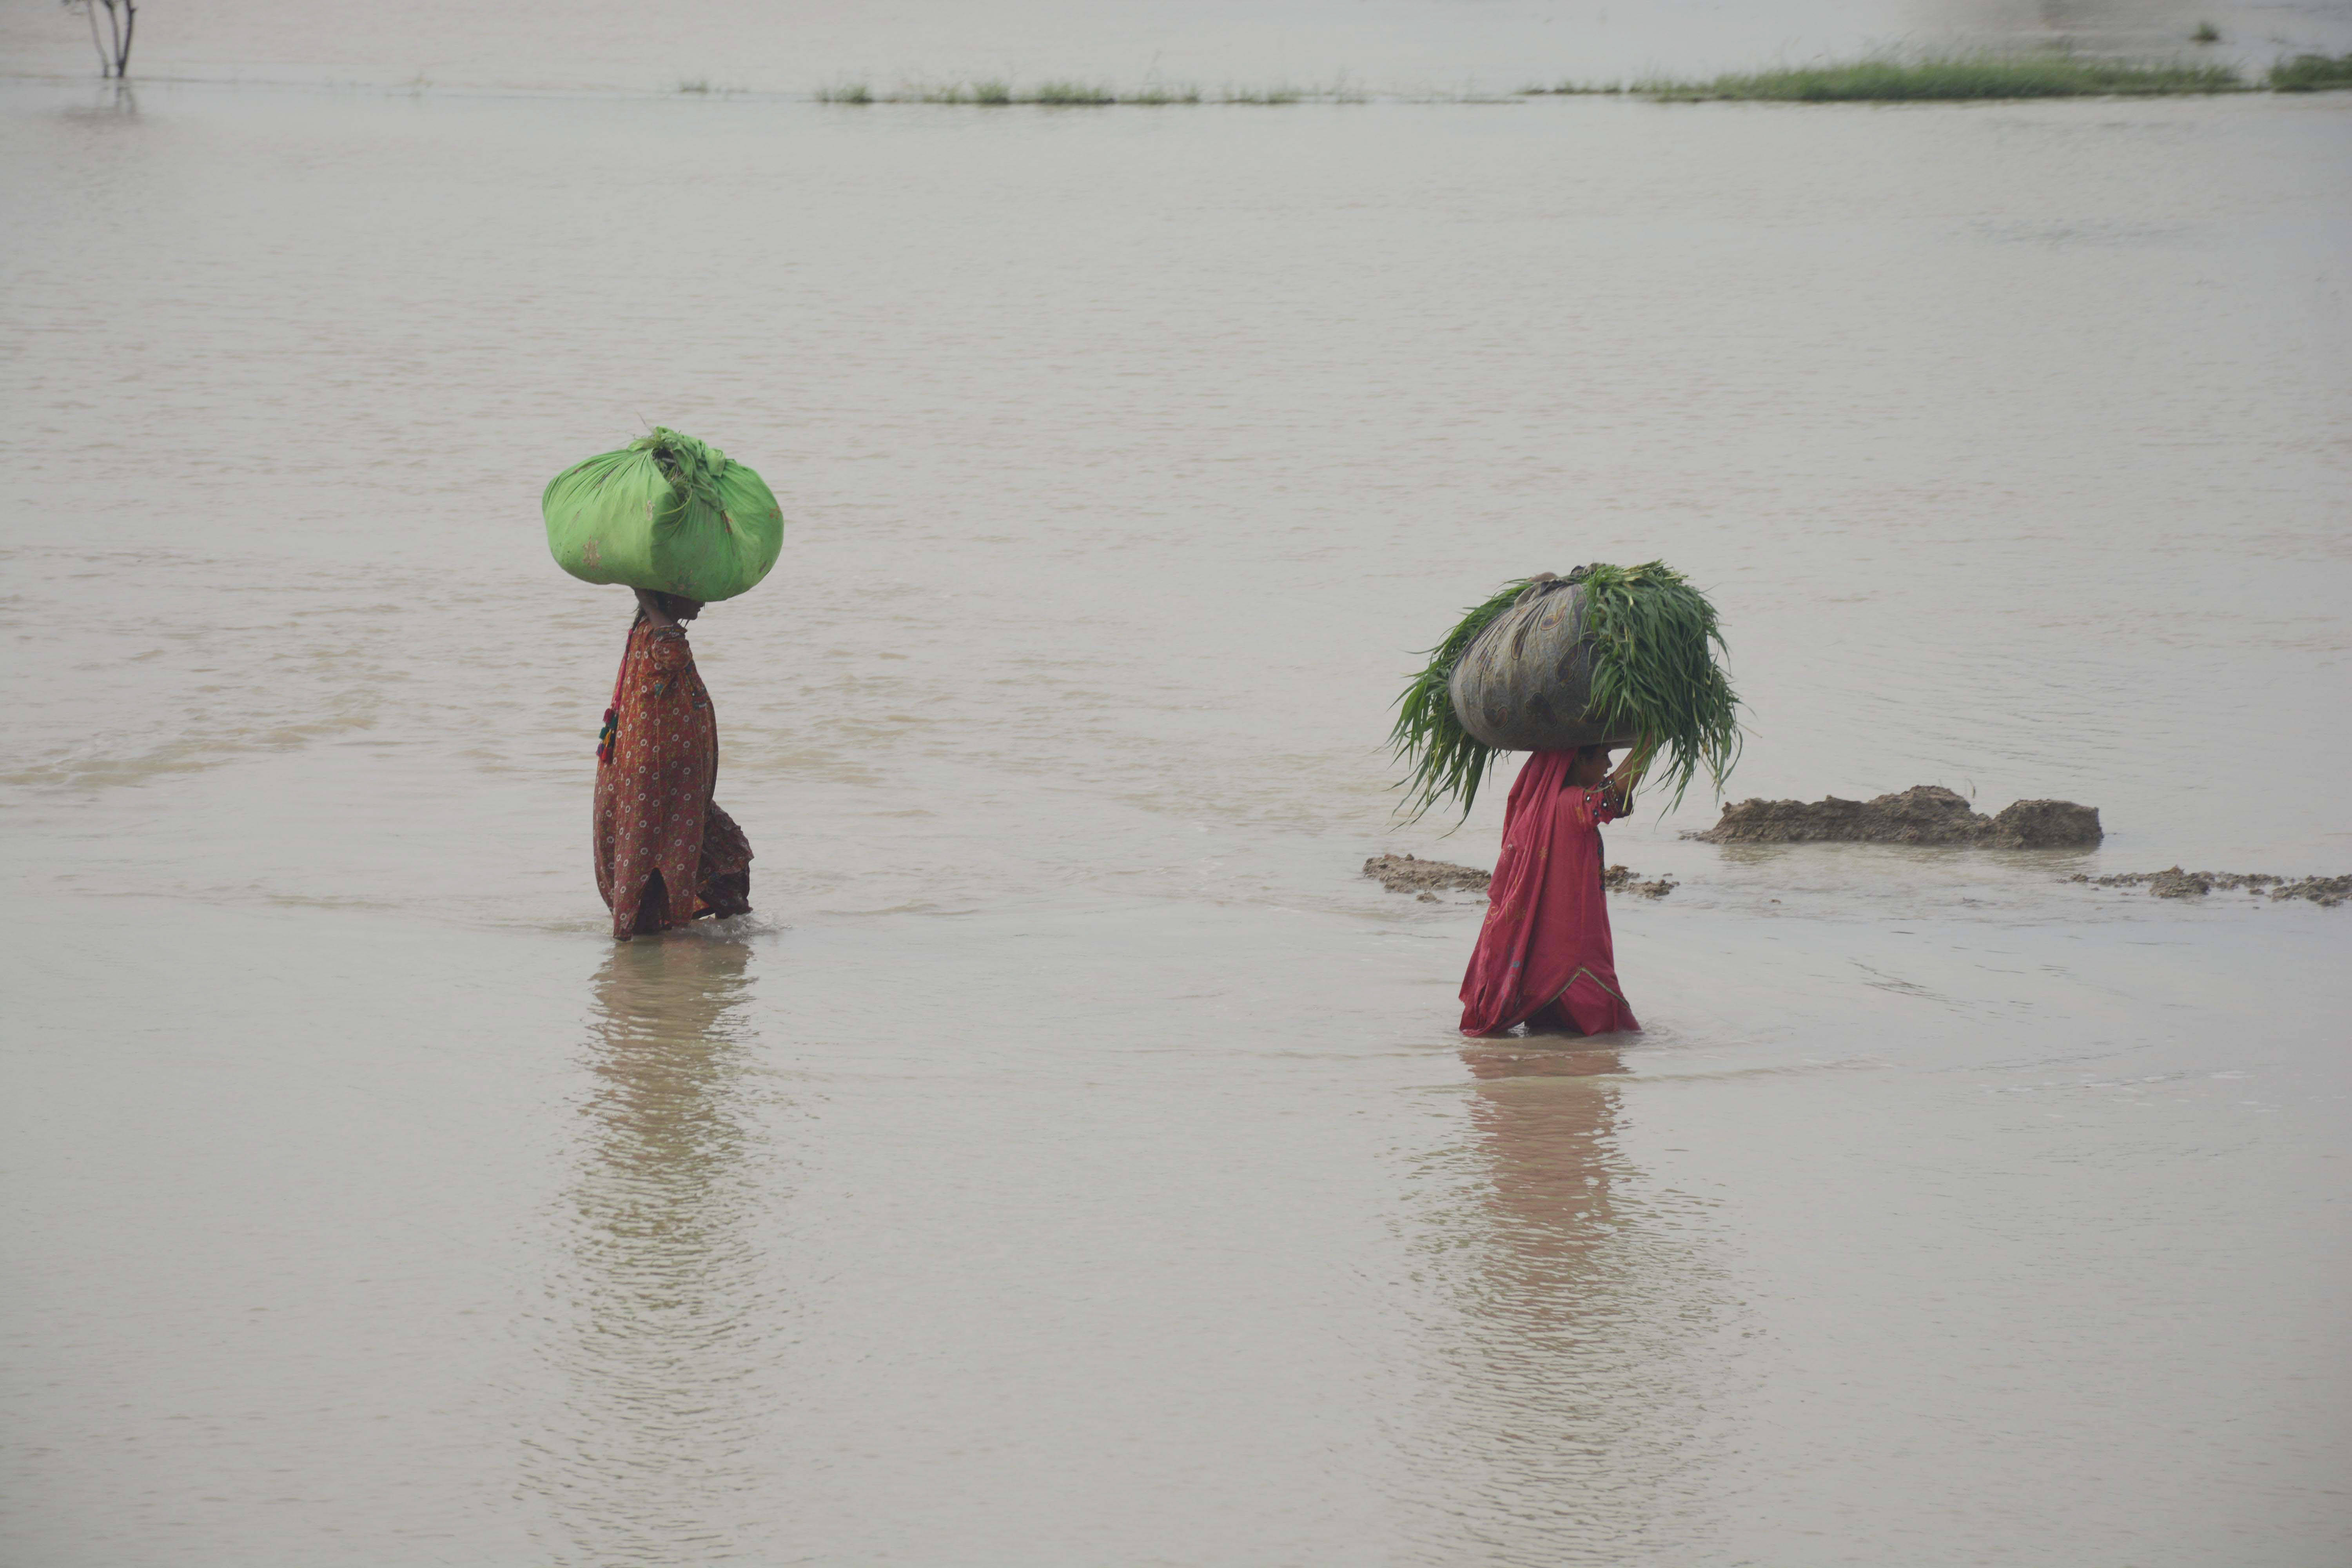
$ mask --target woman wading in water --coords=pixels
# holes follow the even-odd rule
[[[747,914],[751,849],[742,830],[711,799],[718,762],[717,731],[709,694],[696,669],[683,624],[699,615],[702,602],[639,588],[638,605],[598,750],[599,766],[593,799],[593,837],[598,889],[613,912],[614,939],[683,928],[696,918]]]
[[[1462,986],[1464,1035],[1493,1035],[1525,1022],[1532,1029],[1564,1029],[1586,1035],[1640,1030],[1617,982],[1602,876],[1602,846],[1598,826],[1623,815],[1635,779],[1632,757],[1611,774],[1606,746],[1529,753],[1508,795],[1502,848],[1490,885],[1490,907]]]

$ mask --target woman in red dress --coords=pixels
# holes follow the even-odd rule
[[[639,609],[630,633],[602,741],[593,801],[593,840],[598,889],[613,912],[614,939],[681,928],[695,919],[748,913],[750,846],[739,826],[710,799],[718,764],[717,731],[709,694],[698,674],[683,625],[699,614],[700,601],[637,589]]]
[[[1490,907],[1462,986],[1464,1035],[1495,1035],[1524,1022],[1534,1028],[1564,1027],[1586,1035],[1640,1030],[1617,981],[1602,878],[1603,858],[1599,825],[1622,816],[1633,779],[1627,765],[1608,773],[1608,747],[1593,746],[1572,752],[1536,752],[1525,762],[1508,796],[1501,852],[1490,884]]]

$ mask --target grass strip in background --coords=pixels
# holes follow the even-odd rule
[[[1891,57],[1723,75],[1705,79],[1650,78],[1630,82],[1580,84],[1573,82],[1522,89],[1522,96],[1631,94],[1662,101],[1757,100],[1819,102],[1942,101],[2097,96],[2192,96],[2252,90],[2234,66],[2189,62],[2129,62],[2060,55],[1973,54],[1903,58]],[[2335,64],[2322,57],[2300,57],[2323,69]],[[2274,88],[2287,61],[2271,72]]]
[[[1832,101],[1936,101],[2100,96],[2170,96],[2243,91],[2247,85],[2233,66],[2187,62],[2137,63],[2058,56],[1980,56],[1874,59],[1719,76],[1703,82],[1656,79],[1634,82],[1631,90],[1654,100],[1669,101],[1733,100]]]
[[[1108,87],[1068,81],[1050,81],[1039,84],[1027,101],[1048,106],[1108,106],[1120,101]]]
[[[2284,92],[2301,92],[2352,89],[2352,52],[2336,58],[2318,54],[2305,54],[2278,61],[2270,69],[2266,81],[2273,90]]]
[[[1311,102],[1360,104],[1370,100],[1370,93],[1342,79],[1325,87],[1228,85],[1213,99],[1197,85],[1154,82],[1127,92],[1102,84],[1067,80],[1045,81],[1025,89],[1002,79],[908,85],[893,90],[878,91],[864,81],[837,82],[816,89],[815,101],[831,104],[919,103],[997,106],[1090,107],[1197,105],[1210,101],[1231,105],[1288,105]],[[697,87],[681,87],[682,91],[706,90]]]
[[[1822,103],[1987,100],[2114,96],[2195,96],[2259,90],[2302,92],[2352,89],[2352,57],[2304,54],[2274,63],[2261,84],[2248,81],[2234,66],[2187,60],[2135,62],[2053,54],[1968,54],[1881,58],[1721,75],[1705,79],[1651,78],[1634,81],[1528,87],[1511,96],[1631,95],[1659,101],[1761,100]],[[1371,91],[1341,78],[1323,86],[1229,84],[1212,94],[1196,85],[1153,82],[1128,91],[1093,81],[1051,80],[1023,88],[1003,79],[908,85],[882,92],[859,80],[819,87],[815,100],[828,104],[920,103],[988,106],[1033,105],[1055,108],[1219,104],[1262,106],[1370,102]],[[1403,96],[1405,101],[1487,102],[1507,101],[1465,91]],[[681,93],[709,93],[709,81],[681,81]]]

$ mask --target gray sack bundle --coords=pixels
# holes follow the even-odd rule
[[[1466,814],[1495,756],[1507,750],[1556,751],[1596,744],[1632,747],[1628,763],[1638,776],[1657,762],[1674,804],[1702,770],[1719,789],[1738,752],[1738,700],[1716,658],[1723,644],[1714,608],[1705,595],[1661,562],[1626,567],[1596,562],[1560,577],[1547,574],[1511,582],[1465,613],[1408,681],[1391,737],[1395,754],[1411,767],[1404,811],[1416,817],[1441,799],[1457,800]]]
[[[1454,666],[1448,682],[1449,698],[1464,728],[1480,742],[1497,750],[1560,751],[1598,744],[1630,746],[1638,739],[1628,719],[1609,724],[1595,717],[1592,698],[1594,647],[1587,628],[1588,606],[1581,584],[1547,574],[1529,582],[1508,608],[1488,625]]]

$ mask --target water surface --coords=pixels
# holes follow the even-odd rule
[[[2352,869],[2343,797],[2350,105],[2344,98],[1832,110],[1575,101],[1083,115],[596,96],[524,98],[15,83],[2,91],[10,408],[5,534],[6,1287],[3,1556],[36,1563],[2331,1563],[2346,1552],[2344,950],[2352,912],[2227,898],[2182,908],[2063,881],[2078,869]],[[1919,783],[2099,805],[2112,837],[2082,856],[1690,846],[1706,805],[1613,829],[1610,854],[1682,887],[1616,910],[1621,968],[1647,1034],[1581,1047],[1451,1034],[1475,903],[1396,899],[1355,874],[1374,851],[1488,857],[1500,791],[1455,835],[1390,825],[1385,710],[1415,649],[1506,575],[1661,555],[1719,602],[1755,728],[1736,795],[1864,795]],[[777,576],[696,632],[726,746],[718,795],[752,837],[759,915],[736,929],[614,949],[586,866],[591,751],[626,612],[549,565],[535,511],[547,476],[659,420],[758,464],[793,520]]]

